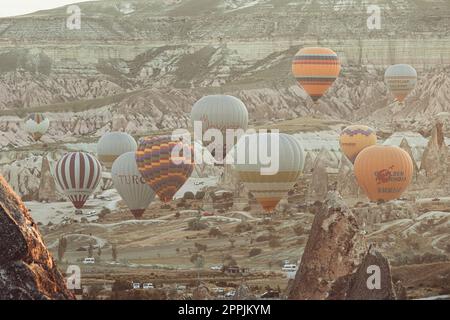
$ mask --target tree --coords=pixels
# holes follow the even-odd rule
[[[234,245],[236,240],[234,238],[230,237],[228,240],[230,243],[230,247],[233,248],[234,248]]]
[[[93,257],[93,246],[90,242],[88,249],[88,257],[91,258]]]
[[[112,249],[112,258],[115,263],[117,260],[117,248],[115,244],[113,244]]]
[[[67,247],[67,240],[65,237],[61,237],[58,242],[58,261],[60,262],[62,261],[66,251]]]
[[[99,245],[97,252],[97,254],[100,261],[101,258],[102,250],[100,246]]]

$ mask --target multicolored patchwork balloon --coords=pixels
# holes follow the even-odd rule
[[[147,137],[140,140],[138,146],[136,153],[136,162],[139,170],[142,176],[163,202],[167,202],[171,201],[176,193],[185,183],[192,173],[194,168],[194,160],[193,147],[181,141],[173,141],[171,136],[159,136],[157,137]]]
[[[326,48],[313,47],[309,48],[303,48],[295,56],[292,66],[292,71],[298,83],[310,96],[315,103],[321,98],[334,82],[340,74],[341,66],[338,56],[333,50]]]

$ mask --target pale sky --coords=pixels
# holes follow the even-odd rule
[[[41,10],[51,9],[70,4],[82,2],[87,2],[92,0],[0,0],[0,17],[6,17],[26,14],[34,12]]]

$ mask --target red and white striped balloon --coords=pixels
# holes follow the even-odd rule
[[[71,201],[77,209],[81,209],[89,197],[96,190],[101,178],[101,164],[95,157],[87,153],[81,152],[72,152],[64,155],[57,163],[55,169],[55,181],[62,191]]]

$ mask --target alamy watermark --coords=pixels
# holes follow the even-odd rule
[[[75,265],[69,265],[66,271],[67,278],[66,279],[66,284],[68,289],[71,290],[77,290],[81,289],[81,270],[79,266]]]
[[[377,290],[381,289],[381,270],[379,266],[375,265],[371,265],[367,267],[367,274],[371,274],[370,275],[367,279],[366,283],[367,287],[369,290],[373,290],[377,289]]]
[[[80,30],[81,28],[81,10],[79,6],[75,5],[71,5],[67,7],[67,14],[69,15],[66,21],[66,26],[68,30]]]
[[[369,5],[367,8],[367,14],[369,14],[369,16],[367,20],[367,26],[369,30],[380,30],[381,28],[381,8],[377,5]]]

